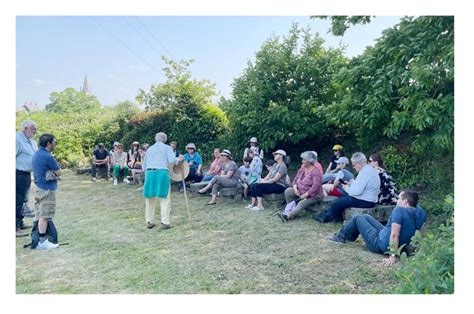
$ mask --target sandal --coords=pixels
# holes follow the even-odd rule
[[[214,202],[210,202],[205,205],[215,205],[218,203]]]

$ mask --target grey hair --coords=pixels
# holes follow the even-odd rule
[[[314,165],[317,161],[317,154],[313,151],[304,151],[300,156],[303,160],[307,160],[308,161],[312,164]]]
[[[358,163],[362,165],[366,165],[367,164],[367,160],[366,155],[361,152],[357,152],[353,154],[351,158],[352,163]]]
[[[166,143],[167,139],[167,135],[163,132],[158,132],[155,136],[155,141],[158,142]]]
[[[34,121],[30,120],[26,120],[22,121],[21,125],[21,129],[24,130],[26,128],[28,128],[32,126],[36,126],[36,123]]]

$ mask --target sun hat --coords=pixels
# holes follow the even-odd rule
[[[273,155],[278,154],[279,154],[286,157],[286,152],[283,150],[278,150],[272,153]]]
[[[344,163],[345,164],[349,164],[349,161],[347,157],[340,157],[334,162],[338,164]]]
[[[194,148],[192,149],[196,150],[196,147],[194,143],[189,143],[186,145],[186,149],[190,148]]]
[[[221,152],[220,156],[221,155],[222,156],[226,156],[232,160],[233,160],[233,157],[230,151],[225,149]]]
[[[180,162],[176,165],[170,164],[168,167],[170,179],[174,182],[182,182],[188,175],[190,170],[189,166],[187,162]]]
[[[120,145],[120,143],[116,141],[117,142],[114,142],[113,146],[117,146],[119,143]]]
[[[139,145],[139,142],[137,141],[135,141],[131,144],[134,145]]]
[[[343,150],[343,146],[338,144],[337,144],[335,145],[334,145],[332,149],[335,150]]]
[[[252,137],[249,141],[251,143],[258,143],[257,138],[256,137]]]

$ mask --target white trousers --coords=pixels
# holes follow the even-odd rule
[[[161,214],[161,223],[169,225],[170,223],[170,219],[171,201],[170,199],[171,189],[170,189],[166,198],[159,198],[160,202]],[[146,207],[145,216],[146,222],[154,223],[154,219],[156,203],[157,198],[156,197],[154,198],[145,198],[146,202]]]

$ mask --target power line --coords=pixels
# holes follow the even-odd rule
[[[124,47],[131,53],[136,57],[140,59],[154,70],[155,70],[154,66],[150,64],[150,63],[140,56],[133,51],[132,49],[116,36],[108,30],[101,24],[95,20],[91,17],[91,20],[97,25],[101,28],[112,38],[118,42]]]
[[[140,18],[141,17],[136,16],[136,18],[140,23],[145,30],[150,34],[152,35],[152,36],[158,43],[163,49],[165,51],[166,51],[169,56],[171,56],[172,59],[176,59],[174,57],[164,45],[158,38],[145,24]]]
[[[142,34],[142,33],[129,23],[126,17],[122,17],[123,19],[129,27],[139,35],[154,51],[161,57],[162,54],[157,50],[155,48]]]

